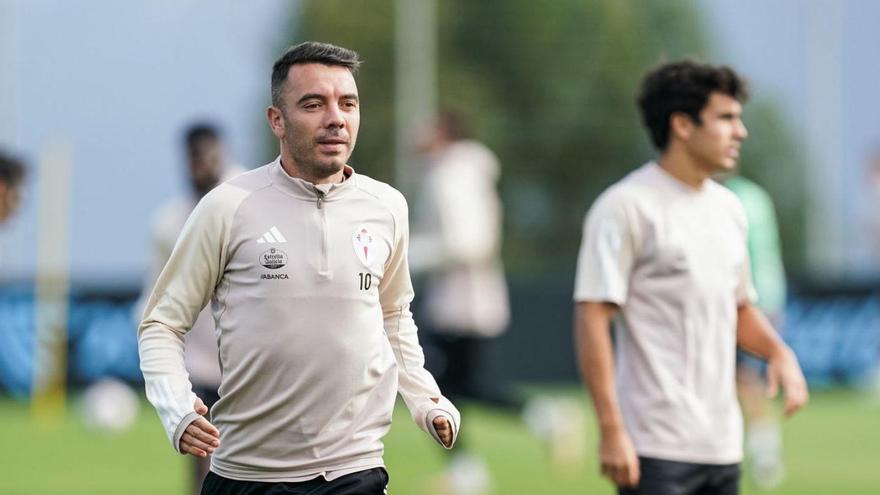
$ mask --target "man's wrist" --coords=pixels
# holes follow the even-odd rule
[[[780,340],[774,347],[768,357],[768,361],[789,360],[793,358],[794,354],[790,347]]]
[[[614,435],[626,432],[625,428],[622,422],[616,421],[610,421],[608,422],[600,422],[599,426],[599,430],[601,435],[606,436]]]
[[[180,450],[180,445],[181,439],[186,429],[190,424],[201,416],[194,411],[183,417],[175,431],[172,436],[172,443],[176,451],[182,454],[186,454]]]

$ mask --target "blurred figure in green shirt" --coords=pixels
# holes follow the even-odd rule
[[[758,296],[757,305],[773,323],[774,328],[782,328],[787,287],[780,245],[778,224],[773,203],[769,194],[757,184],[742,176],[734,176],[723,182],[742,202],[749,223],[748,246],[753,282]],[[763,361],[740,350],[737,356],[737,383],[740,400],[746,422],[746,451],[751,479],[759,488],[768,489],[778,486],[784,476],[781,433],[777,415],[765,393],[765,367]]]

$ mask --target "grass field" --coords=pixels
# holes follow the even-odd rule
[[[187,460],[171,451],[154,412],[145,404],[137,421],[131,429],[117,435],[96,435],[85,428],[72,407],[66,420],[57,426],[37,426],[30,421],[27,404],[3,400],[0,404],[0,494],[20,495],[65,494],[186,494]],[[852,391],[815,392],[809,408],[784,426],[788,476],[783,486],[773,493],[805,495],[821,494],[880,495],[880,404]],[[472,446],[486,457],[494,479],[496,494],[613,494],[612,486],[598,477],[594,449],[596,440],[592,420],[588,419],[588,455],[581,468],[562,472],[551,467],[541,442],[531,436],[521,424],[513,418],[466,405],[463,409],[466,435]],[[389,492],[395,495],[432,494],[432,480],[442,469],[444,455],[411,422],[405,409],[398,408],[391,433],[386,442],[386,460],[392,479]],[[745,481],[743,494],[760,494]]]

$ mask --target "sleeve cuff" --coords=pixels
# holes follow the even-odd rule
[[[187,427],[200,416],[197,412],[193,411],[185,416],[181,421],[175,431],[172,439],[173,447],[178,453],[182,453],[180,450],[180,440]]]
[[[429,411],[425,418],[425,429],[440,445],[449,451],[455,444],[460,428],[460,415],[458,411],[452,403],[442,397],[440,406],[448,406],[445,408],[434,408]],[[433,420],[438,417],[445,417],[452,427],[453,438],[449,447],[445,446],[440,439],[433,425]]]

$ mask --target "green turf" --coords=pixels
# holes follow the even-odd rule
[[[130,429],[114,435],[99,435],[84,426],[75,404],[69,405],[69,414],[63,423],[51,425],[37,424],[30,419],[28,404],[0,400],[0,464],[3,474],[0,478],[0,494],[42,495],[47,494],[171,494],[182,493],[186,475],[184,459],[172,450],[156,415],[145,402],[137,420]]]
[[[38,427],[29,420],[27,405],[6,400],[0,402],[0,470],[0,494],[185,494],[187,470],[186,460],[171,450],[154,413],[145,406],[132,429],[118,435],[95,435],[81,424],[73,407],[67,421],[53,427]],[[849,495],[880,494],[880,406],[852,391],[815,393],[809,408],[784,426],[788,475],[783,486],[773,493],[807,495],[845,493]],[[566,472],[554,469],[548,461],[544,447],[516,419],[464,404],[465,438],[487,460],[494,478],[496,494],[614,494],[609,484],[598,477],[594,450],[596,439],[592,422],[588,420],[588,455],[581,468]],[[430,495],[431,479],[443,470],[444,452],[413,425],[404,408],[397,408],[393,429],[386,442],[386,460],[392,479],[389,492],[396,495]],[[744,481],[743,495],[761,494]]]

